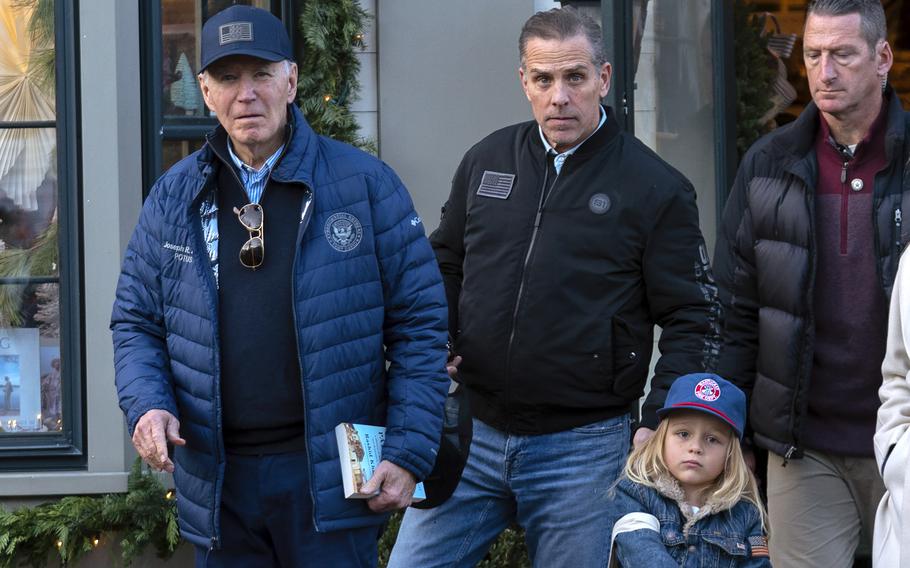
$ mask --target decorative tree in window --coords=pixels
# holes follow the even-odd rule
[[[174,74],[177,79],[170,86],[170,95],[172,104],[176,107],[182,108],[188,115],[193,115],[202,107],[202,99],[200,90],[195,74],[192,69],[186,54],[181,52]]]

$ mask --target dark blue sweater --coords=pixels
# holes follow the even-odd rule
[[[295,337],[292,305],[291,274],[304,188],[293,184],[268,181],[260,203],[264,212],[263,237],[265,252],[263,264],[255,270],[242,266],[237,253],[250,236],[233,211],[250,202],[233,168],[222,162],[218,176],[219,278],[219,335],[221,339],[222,399],[225,447],[228,452],[246,454],[265,454],[304,450],[304,416],[300,370]]]

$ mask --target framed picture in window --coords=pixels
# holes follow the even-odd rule
[[[0,328],[0,424],[6,432],[35,431],[41,429],[41,400],[39,350],[39,332],[37,328]]]

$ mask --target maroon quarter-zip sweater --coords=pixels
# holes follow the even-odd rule
[[[873,456],[872,437],[874,433],[887,326],[887,299],[877,280],[873,218],[874,176],[886,167],[885,126],[887,101],[883,101],[882,110],[867,135],[856,147],[852,156],[835,142],[822,114],[815,146],[818,168],[815,203],[816,219],[817,264],[814,293],[815,315],[815,334],[813,367],[809,383],[807,420],[804,433],[806,447],[842,455]]]

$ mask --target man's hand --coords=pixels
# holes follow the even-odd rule
[[[654,435],[655,431],[649,428],[645,427],[640,427],[635,433],[633,439],[633,444],[634,448],[638,448],[640,446],[645,443]]]
[[[416,484],[415,476],[411,472],[383,459],[370,479],[362,488],[362,493],[372,493],[381,492],[376,496],[371,498],[366,502],[373,512],[386,512],[405,508],[411,504],[411,500]]]
[[[457,373],[458,367],[462,361],[462,357],[455,355],[452,359],[448,361],[446,365],[446,369],[450,379],[454,379]]]
[[[154,409],[145,413],[137,423],[132,438],[132,442],[141,458],[153,468],[160,471],[174,472],[174,466],[168,455],[168,442],[181,446],[186,444],[185,440],[179,436],[179,421],[169,412],[159,409]]]

